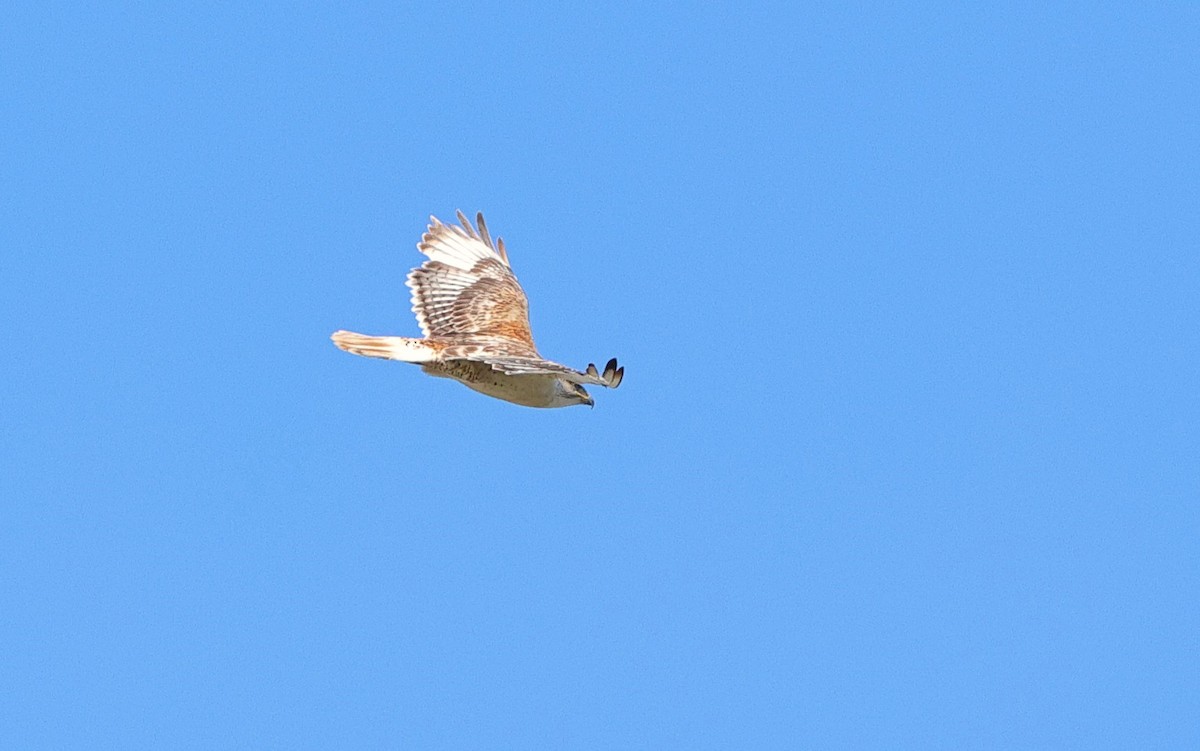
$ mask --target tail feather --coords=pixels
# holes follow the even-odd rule
[[[414,363],[423,363],[436,360],[437,351],[424,340],[411,338],[391,336],[369,336],[347,331],[336,331],[330,338],[338,348],[356,355]]]

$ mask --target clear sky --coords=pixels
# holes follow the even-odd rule
[[[971,3],[421,4],[386,2],[272,6],[205,3],[5,4],[0,25],[0,748],[787,748],[1200,748],[1200,220],[1200,10],[1189,4],[1013,3],[987,10]],[[531,410],[492,400],[403,364],[349,357],[328,342],[334,329],[417,335],[403,282],[429,214],[446,218],[483,209],[531,299],[533,329],[543,355],[578,367],[617,355],[628,369],[620,390],[598,392],[596,409]]]

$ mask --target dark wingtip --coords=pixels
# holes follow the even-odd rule
[[[456,209],[456,214],[459,221],[463,228],[465,229],[468,236],[472,237],[476,236],[476,229],[471,224],[464,213],[461,209]]]
[[[623,378],[624,367],[618,367],[616,358],[612,358],[607,363],[601,377],[605,384],[609,388],[616,388],[621,382]],[[594,374],[594,372],[589,364],[589,372]]]
[[[494,248],[491,238],[484,220],[483,214],[481,211],[476,214],[476,223],[478,231],[478,234],[484,243],[488,246]]]

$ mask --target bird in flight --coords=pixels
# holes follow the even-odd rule
[[[547,408],[594,404],[584,384],[616,388],[623,379],[624,368],[611,358],[601,373],[592,363],[582,372],[542,358],[533,342],[528,315],[528,301],[511,268],[502,238],[492,241],[481,212],[477,214],[474,227],[460,210],[457,215],[461,225],[444,225],[434,216],[417,247],[429,259],[409,273],[406,283],[411,290],[412,309],[425,338],[364,335],[343,330],[331,334],[334,345],[351,354],[418,364],[430,375],[452,379],[489,396],[525,406]]]

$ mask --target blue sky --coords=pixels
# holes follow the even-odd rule
[[[0,460],[0,747],[24,748],[1195,748],[1200,741],[1199,379],[1200,11],[1188,4],[969,7],[965,4],[462,5],[368,3],[289,6],[37,3],[0,9],[0,314]],[[483,209],[531,298],[533,329],[543,354],[574,366],[620,357],[626,382],[591,409],[529,410],[486,398],[409,366],[350,357],[328,343],[333,329],[416,335],[403,282],[428,215],[449,216]]]

